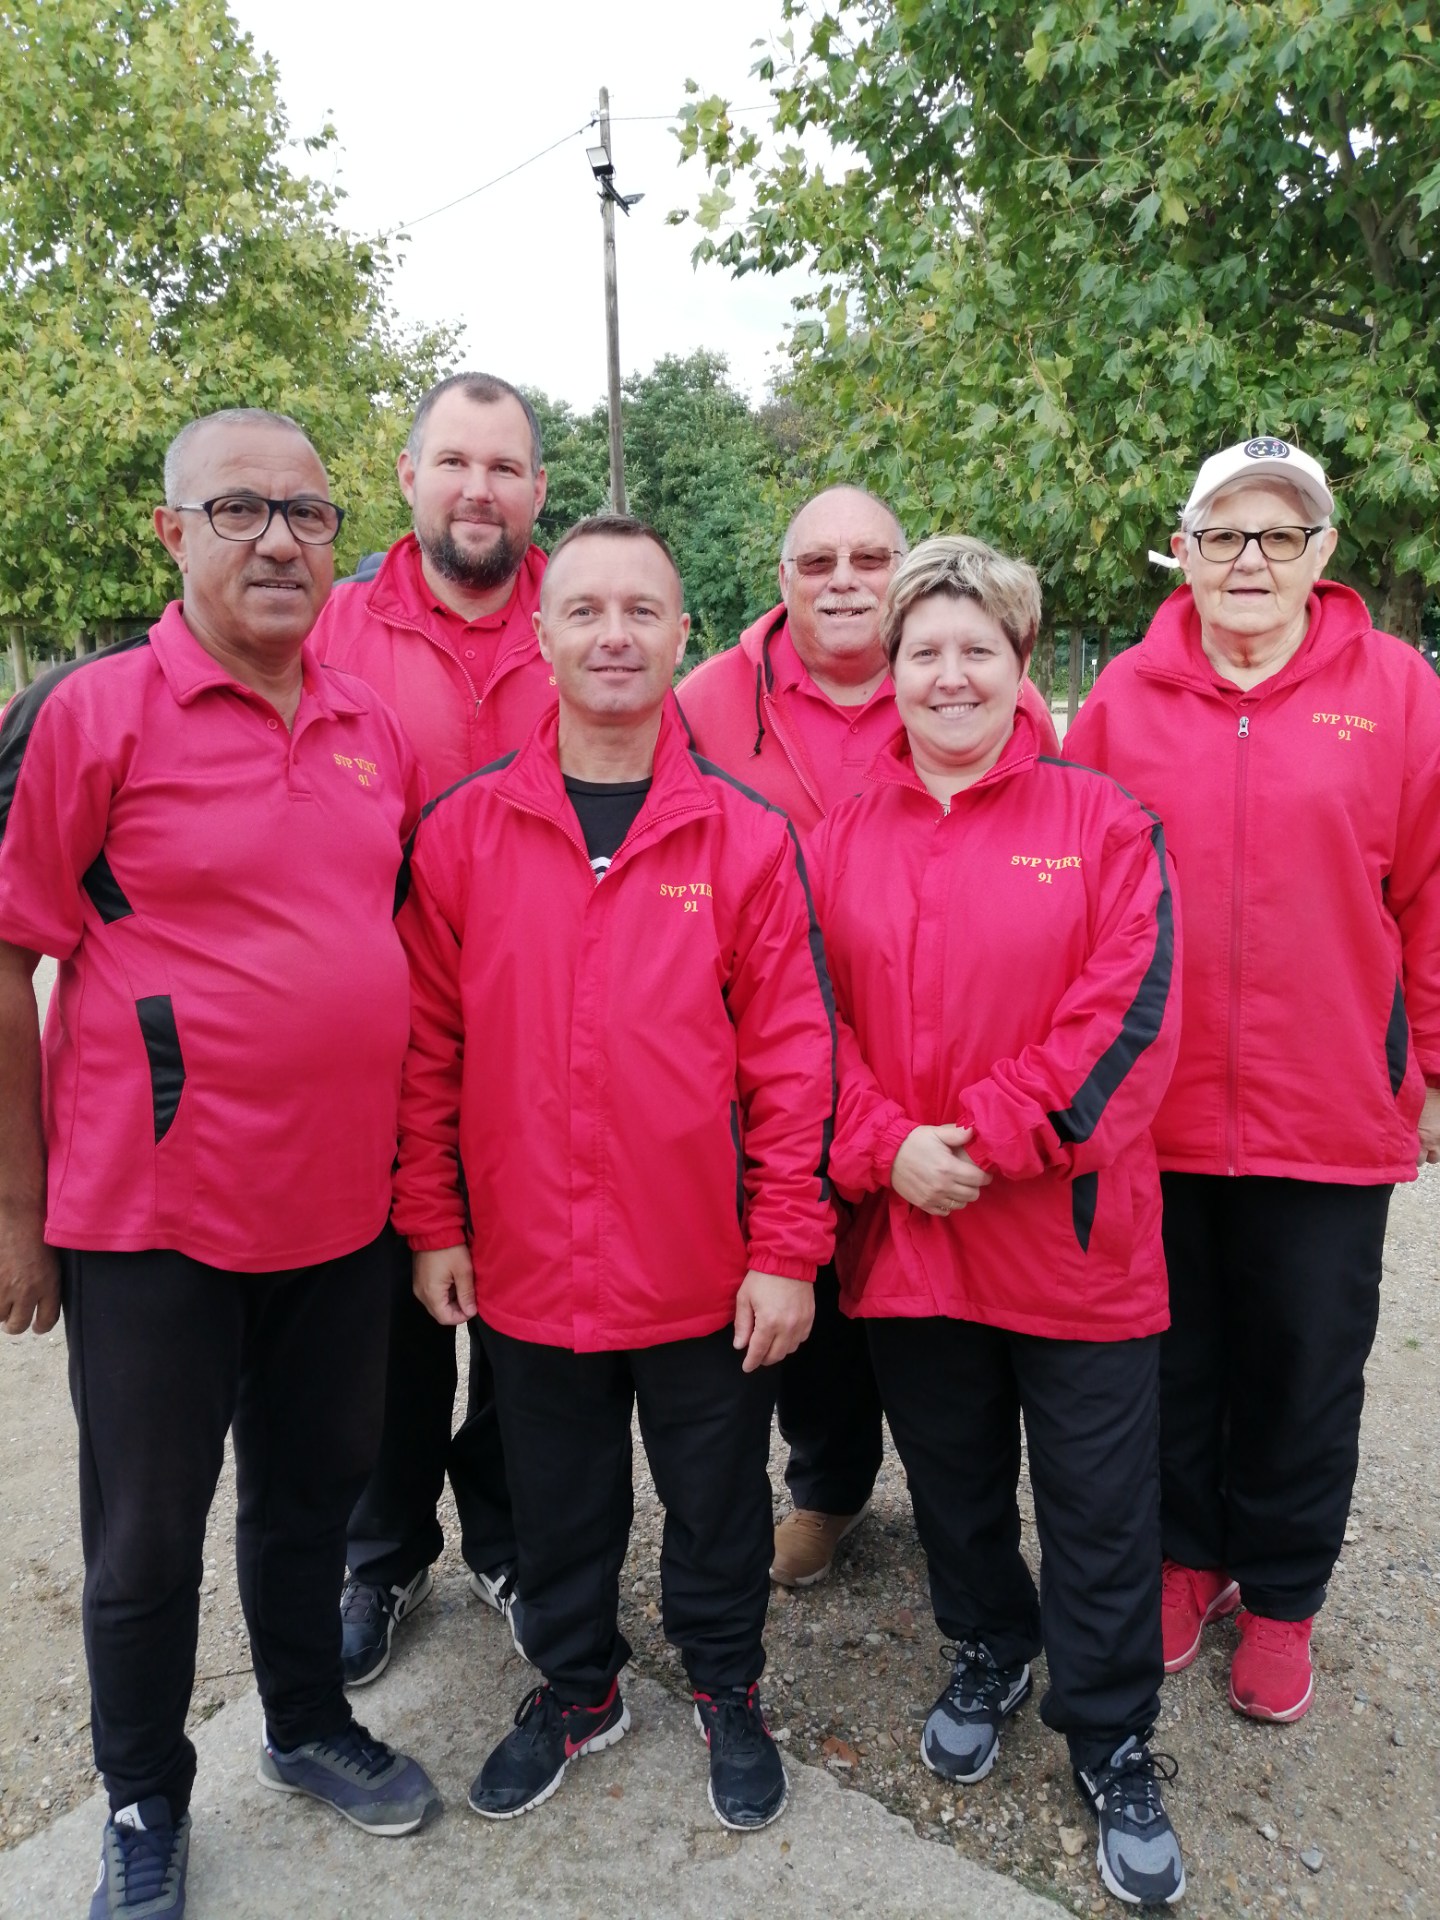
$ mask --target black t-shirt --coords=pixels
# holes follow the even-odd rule
[[[603,877],[640,810],[652,784],[651,779],[617,783],[596,783],[565,776],[564,785],[582,830],[591,864],[597,880]]]

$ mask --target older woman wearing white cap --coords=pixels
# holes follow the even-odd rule
[[[1203,463],[1171,544],[1186,583],[1163,603],[1142,643],[1111,663],[1067,736],[1066,757],[1110,772],[1160,814],[1176,860],[1186,930],[1180,1058],[1154,1127],[1162,1177],[1171,1316],[1161,1358],[1165,1666],[1172,1673],[1194,1660],[1206,1622],[1241,1608],[1228,1694],[1234,1708],[1260,1720],[1298,1720],[1314,1696],[1309,1635],[1343,1539],[1357,1464],[1365,1364],[1377,1324],[1383,1238],[1392,1185],[1440,1156],[1440,680],[1417,650],[1374,630],[1360,596],[1321,576],[1337,544],[1331,492],[1320,464],[1287,441],[1260,436],[1217,453]]]

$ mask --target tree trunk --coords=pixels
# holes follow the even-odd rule
[[[31,679],[22,628],[19,622],[12,622],[9,627],[10,655],[16,693],[29,686]]]
[[[1083,631],[1078,625],[1070,628],[1069,641],[1069,665],[1067,726],[1073,722],[1079,709],[1083,679],[1084,655]]]
[[[1397,577],[1390,574],[1379,588],[1367,595],[1372,622],[1377,629],[1394,635],[1414,646],[1420,645],[1422,616],[1427,590],[1418,575],[1410,573]]]
[[[1044,629],[1037,635],[1029,666],[1029,676],[1048,706],[1052,698],[1055,674],[1055,643],[1053,631]]]
[[[1105,627],[1100,629],[1097,654],[1096,675],[1097,681],[1111,657],[1112,629]]]

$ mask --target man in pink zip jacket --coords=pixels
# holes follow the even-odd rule
[[[605,515],[579,524],[558,544],[545,580],[536,632],[557,679],[559,704],[520,749],[431,802],[413,842],[400,928],[412,969],[412,1039],[405,1072],[394,1219],[416,1252],[415,1290],[444,1325],[476,1316],[493,1369],[514,1505],[527,1654],[543,1677],[473,1783],[469,1803],[486,1818],[514,1818],[553,1794],[571,1758],[616,1742],[629,1725],[617,1678],[630,1652],[618,1627],[618,1581],[632,1517],[631,1420],[634,1406],[666,1517],[661,1559],[665,1632],[682,1651],[710,1754],[710,1803],[723,1824],[742,1831],[769,1823],[785,1804],[786,1777],[758,1707],[772,1532],[767,1463],[774,1365],[810,1328],[814,1275],[834,1246],[826,1168],[835,1070],[829,988],[795,835],[783,814],[693,752],[669,687],[689,629],[675,563],[658,535],[633,520]]]
[[[530,539],[547,487],[534,409],[514,387],[485,374],[461,373],[439,383],[423,397],[397,464],[401,488],[414,513],[414,530],[391,547],[375,577],[339,587],[316,623],[314,645],[320,658],[359,676],[399,715],[433,796],[520,743],[555,700],[554,679],[537,648],[533,625],[546,558]],[[367,1684],[385,1671],[396,1626],[432,1591],[431,1567],[444,1546],[436,1508],[448,1470],[459,1516],[462,1550],[475,1597],[509,1616],[519,1646],[520,1615],[514,1587],[515,1542],[488,1361],[478,1341],[470,1339],[466,1417],[451,1437],[457,1366],[455,1332],[438,1326],[413,1297],[409,1251],[393,1238],[393,1293],[386,1412],[379,1460],[351,1521],[342,1620],[347,1685]]]
[[[884,502],[858,487],[827,488],[800,508],[785,533],[779,566],[781,603],[748,627],[737,645],[700,663],[679,686],[678,695],[698,750],[787,812],[803,839],[843,800],[862,789],[867,770],[898,729],[893,688],[879,628],[885,591],[907,544],[895,514]],[[816,1282],[816,1324],[808,1341],[781,1367],[778,1399],[779,1429],[791,1449],[785,1475],[794,1506],[776,1528],[772,1578],[786,1586],[808,1586],[828,1574],[838,1544],[856,1527],[868,1506],[883,1452],[881,1404],[863,1332],[841,1314],[836,1273],[828,1267]],[[1059,752],[1046,702],[1027,678],[1020,697],[1044,752]]]
[[[1285,440],[1260,435],[1203,463],[1172,544],[1187,581],[1161,605],[1142,643],[1110,664],[1065,740],[1066,757],[1111,773],[1164,819],[1185,901],[1184,1015],[1177,1066],[1153,1126],[1162,1177],[1172,1320],[1161,1354],[1165,1666],[1175,1672],[1196,1659],[1205,1623],[1241,1608],[1228,1697],[1248,1717],[1293,1722],[1313,1699],[1310,1631],[1342,1542],[1357,1465],[1365,1365],[1377,1324],[1386,1216],[1393,1182],[1415,1178],[1417,1159],[1440,1159],[1440,681],[1418,651],[1374,629],[1360,596],[1320,576],[1336,545],[1331,492],[1319,463]]]
[[[184,1915],[195,1751],[185,1727],[193,1684],[205,1527],[230,1435],[237,1474],[237,1578],[264,1715],[261,1782],[319,1799],[372,1833],[414,1831],[440,1804],[424,1771],[358,1726],[345,1695],[335,1625],[347,1516],[372,1464],[383,1393],[388,1257],[384,1242],[408,1022],[407,964],[393,924],[396,875],[423,797],[415,761],[394,714],[361,682],[318,665],[305,641],[330,586],[341,519],[316,452],[293,419],[245,408],[193,421],[169,448],[155,530],[181,573],[184,593],[145,634],[49,673],[12,704],[0,734],[0,1327],[45,1331],[63,1305],[78,1448],[93,1751],[111,1806],[90,1920]],[[43,1086],[31,977],[41,952],[60,962],[44,1035]]]

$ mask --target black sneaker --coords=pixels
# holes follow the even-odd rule
[[[583,1754],[595,1753],[620,1741],[630,1726],[629,1714],[615,1681],[605,1701],[597,1707],[561,1703],[547,1681],[525,1697],[515,1715],[515,1726],[492,1751],[470,1787],[469,1804],[474,1811],[489,1819],[512,1819],[543,1803],[558,1789],[569,1762]]]
[[[930,1711],[922,1734],[921,1753],[925,1766],[938,1776],[958,1784],[973,1784],[988,1775],[998,1754],[1000,1725],[1031,1693],[1031,1677],[1028,1662],[999,1668],[982,1642],[968,1641],[941,1650],[953,1663],[952,1679]]]
[[[694,1693],[695,1720],[709,1747],[709,1801],[723,1826],[744,1832],[764,1827],[778,1817],[788,1799],[788,1782],[777,1747],[762,1716],[757,1684]]]
[[[394,1628],[428,1597],[434,1585],[430,1567],[424,1567],[405,1585],[389,1587],[347,1578],[341,1597],[343,1683],[348,1687],[362,1686],[379,1678],[389,1663]]]
[[[513,1562],[503,1564],[487,1573],[470,1572],[468,1584],[471,1591],[483,1604],[502,1615],[509,1625],[513,1646],[522,1659],[528,1659],[522,1640],[523,1604],[516,1590],[515,1579],[516,1569]]]
[[[1158,1906],[1176,1903],[1185,1892],[1185,1875],[1179,1843],[1162,1801],[1159,1781],[1175,1779],[1179,1767],[1171,1756],[1152,1752],[1144,1742],[1131,1735],[1100,1767],[1075,1770],[1077,1788],[1099,1817],[1097,1865],[1104,1886],[1120,1900],[1137,1905]]]
[[[183,1920],[186,1902],[186,1879],[191,1821],[188,1812],[175,1822],[164,1796],[152,1796],[116,1811],[108,1820],[103,1835],[100,1871],[89,1910],[89,1920],[120,1920],[121,1916],[168,1916],[170,1920]]]

